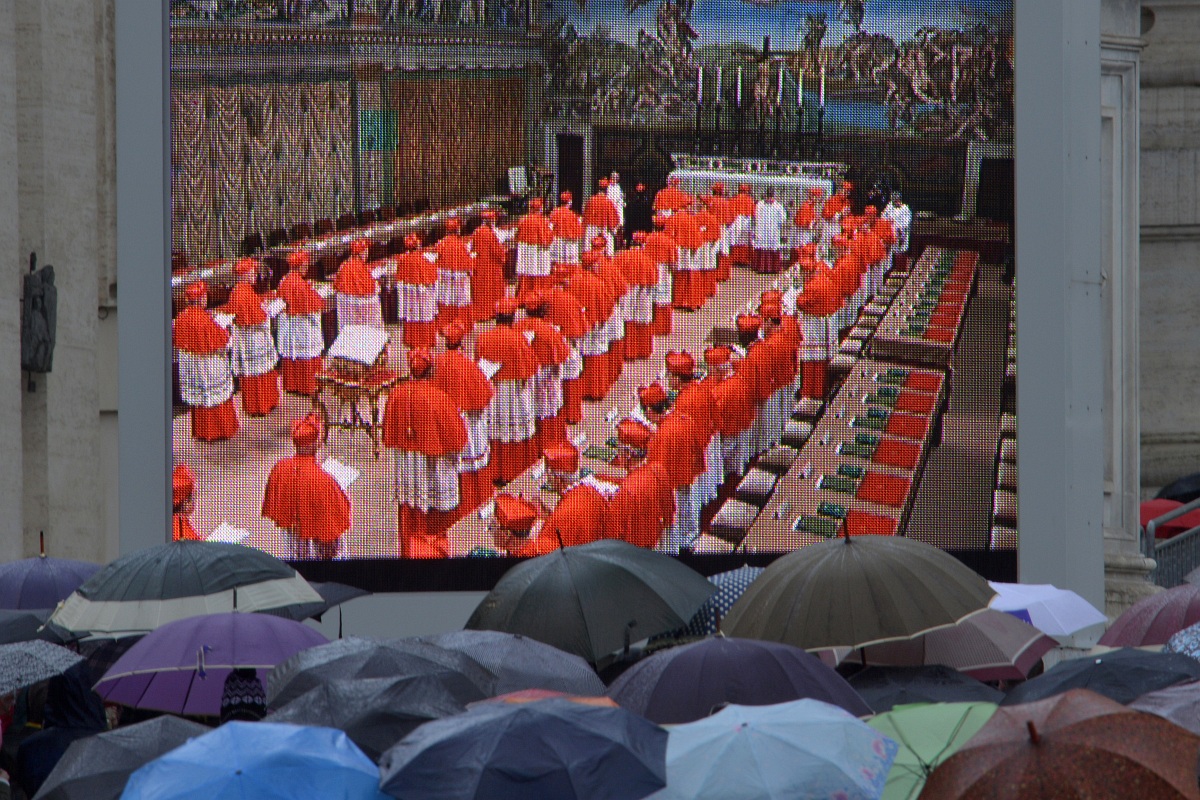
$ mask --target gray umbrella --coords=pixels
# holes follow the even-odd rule
[[[258,549],[231,544],[189,541],[179,541],[140,550],[111,562],[73,592],[53,614],[50,623],[66,631],[122,635],[152,631],[168,622],[192,616],[230,611],[252,612],[325,602],[319,594],[291,566]]]
[[[856,648],[887,641],[905,639],[942,627],[949,626],[986,607],[994,593],[986,581],[949,554],[931,545],[901,537],[869,535],[814,543],[786,555],[767,568],[732,607],[722,627],[729,636],[780,641],[809,650],[838,647]]]
[[[376,763],[385,751],[423,723],[464,711],[467,704],[485,699],[483,692],[461,674],[446,670],[442,672],[375,678],[358,678],[331,680],[311,689],[270,714],[267,721],[336,728],[341,730]]]
[[[36,800],[119,800],[124,790],[129,776],[143,765],[197,737],[209,732],[209,728],[199,723],[168,715],[94,735],[73,742],[44,783],[36,796]]]
[[[279,664],[267,677],[267,702],[272,709],[279,709],[312,689],[332,680],[399,677],[429,674],[440,675],[459,674],[476,686],[484,697],[494,694],[495,676],[467,655],[415,639],[404,639],[387,641],[350,637],[307,649]]]
[[[83,657],[63,647],[44,641],[36,640],[10,644],[0,645],[0,696],[11,693],[61,674],[83,660]]]
[[[59,643],[63,641],[56,633],[44,625],[52,612],[52,609],[28,610],[16,610],[0,609],[0,644],[8,644],[39,639]]]
[[[525,636],[494,631],[463,630],[427,637],[426,640],[445,648],[466,654],[497,675],[495,693],[502,694],[529,689],[544,689],[572,694],[597,696],[605,694],[605,685],[589,664],[581,658]]]
[[[717,587],[689,568],[666,555],[615,540],[602,540],[583,545],[563,548],[512,567],[477,607],[465,626],[470,629],[497,630],[523,634],[595,663],[635,641],[683,627]]]

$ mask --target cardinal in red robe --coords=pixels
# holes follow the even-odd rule
[[[261,267],[255,259],[245,258],[235,262],[234,269],[237,280],[224,311],[234,315],[230,344],[232,372],[237,378],[244,412],[252,417],[265,415],[277,407],[280,401],[279,378],[276,368],[279,360],[271,330],[269,318],[263,306],[264,299],[253,288]]]
[[[313,288],[305,276],[309,267],[309,257],[306,251],[298,250],[288,255],[289,272],[278,285],[278,296],[285,301],[285,308],[278,318],[278,349],[281,361],[283,390],[312,397],[317,392],[316,375],[320,369],[325,345],[321,324],[321,314],[326,310],[326,302]]]
[[[437,254],[422,250],[418,234],[410,233],[405,238],[406,251],[396,258],[397,313],[403,327],[404,345],[410,348],[432,348],[436,342],[438,302],[437,297],[438,270],[435,265]]]
[[[208,286],[201,281],[189,285],[185,291],[188,304],[173,322],[173,335],[179,367],[180,386],[183,402],[191,407],[192,437],[204,441],[214,441],[232,438],[240,427],[232,399],[234,384],[228,357],[230,334],[216,323],[206,308]]]
[[[195,508],[194,497],[195,482],[193,472],[185,463],[174,466],[172,477],[173,515],[172,530],[172,541],[187,540],[202,541],[203,539],[194,528],[191,523],[190,517]]]
[[[646,463],[636,467],[622,479],[618,490],[609,502],[607,531],[609,538],[617,538],[639,547],[656,548],[664,532],[673,525],[675,514],[675,494],[669,482],[666,469],[659,463]]]
[[[537,355],[526,335],[513,327],[517,305],[514,298],[503,298],[500,303],[496,327],[480,334],[476,342],[475,350],[481,366],[493,370],[491,381],[496,390],[491,405],[491,447],[497,466],[497,479],[505,483],[511,482],[535,462],[540,452],[537,445],[536,406],[533,381],[538,369]]]
[[[351,243],[351,256],[342,262],[333,281],[336,298],[337,315],[339,327],[350,325],[361,325],[384,328],[378,282],[374,278],[366,261],[370,248],[370,241],[358,238]]]
[[[516,271],[519,278],[519,291],[523,293],[535,291],[545,291],[551,287],[551,247],[554,241],[554,235],[549,221],[543,211],[543,204],[541,198],[535,197],[529,201],[529,212],[519,219],[515,235],[516,247]]]
[[[505,292],[506,286],[504,269],[508,256],[508,252],[498,237],[495,226],[499,214],[493,207],[482,210],[483,223],[476,228],[471,237],[471,246],[474,262],[471,277],[471,292],[474,317],[478,323],[495,317],[496,305]]]
[[[313,557],[330,561],[337,555],[340,538],[351,527],[351,503],[345,492],[335,479],[322,468],[316,457],[322,435],[322,422],[314,414],[293,423],[292,439],[296,454],[278,461],[269,474],[262,503],[262,514],[287,533],[292,541],[294,559],[303,559]]]
[[[462,354],[461,347],[466,332],[461,323],[455,322],[443,328],[442,332],[447,350],[434,358],[432,379],[435,385],[446,393],[461,411],[467,428],[468,441],[458,458],[460,493],[457,516],[461,518],[491,498],[496,471],[490,444],[490,423],[488,408],[495,394],[494,388],[477,364]]]

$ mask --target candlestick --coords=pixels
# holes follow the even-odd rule
[[[742,96],[742,68],[740,65],[737,70],[736,95],[736,104],[739,109],[741,108]]]
[[[718,65],[716,76],[716,103],[720,104],[722,97],[722,67]]]
[[[826,74],[824,65],[822,65],[820,79],[820,84],[819,103],[822,108],[825,106]]]
[[[798,107],[802,108],[803,104],[804,90],[804,70],[802,67],[799,72],[797,103]]]
[[[703,68],[701,65],[698,69],[697,82],[697,101],[698,105],[702,105],[703,81]]]
[[[779,67],[777,90],[777,101],[776,105],[780,105],[782,100],[783,88],[783,77],[784,69],[781,63],[780,68]]]

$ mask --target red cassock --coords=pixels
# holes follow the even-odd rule
[[[474,311],[472,305],[472,274],[475,261],[466,246],[466,240],[458,234],[447,234],[432,247],[437,256],[436,266],[438,271],[438,324],[443,325],[459,320],[470,332],[474,322]]]
[[[724,439],[732,439],[748,429],[754,422],[756,411],[753,401],[753,389],[743,376],[732,375],[715,383],[711,390],[716,411],[716,420],[719,432]]]
[[[629,303],[630,284],[623,269],[615,258],[603,257],[598,262],[596,272],[604,283],[609,296],[613,299],[613,314],[620,315],[620,324],[613,328],[608,351],[604,359],[605,371],[605,396],[620,376],[625,360],[625,327],[623,317]]]
[[[517,269],[520,280],[519,291],[523,293],[548,290],[552,284],[552,279],[549,274],[549,250],[555,238],[547,216],[536,211],[525,215],[518,221],[515,237],[518,258]],[[541,261],[545,263],[530,263]]]
[[[505,483],[511,482],[533,464],[540,455],[537,448],[535,399],[533,381],[538,369],[538,359],[535,351],[524,335],[511,326],[501,325],[479,334],[475,349],[477,358],[500,365],[499,370],[490,379],[497,392],[492,402],[491,423],[491,441],[492,453],[497,465],[497,477]]]
[[[299,539],[312,541],[328,549],[333,546],[351,525],[351,504],[345,493],[335,479],[323,470],[313,455],[297,455],[279,460],[272,469],[268,477],[262,504],[262,515],[272,520],[279,528],[286,530]]]
[[[607,321],[613,310],[614,302],[604,281],[596,274],[585,269],[575,269],[564,283],[564,289],[575,297],[583,307],[586,318],[590,324],[588,333],[580,344],[583,357],[583,370],[580,380],[580,389],[583,399],[601,400],[607,392],[607,371],[606,367],[607,343],[602,340],[601,326]],[[590,346],[589,342],[594,342],[596,346]]]
[[[231,438],[237,433],[239,426],[236,410],[232,401],[232,375],[224,356],[231,335],[215,323],[208,311],[198,306],[188,306],[180,312],[173,324],[174,345],[179,350],[181,387],[185,401],[191,408],[192,437],[204,441],[213,441]],[[185,367],[185,363],[197,365],[194,370]]]
[[[244,411],[253,416],[265,415],[277,407],[280,401],[280,395],[278,371],[273,368],[257,374],[238,374],[238,384]],[[239,282],[234,287],[224,311],[234,315],[234,327],[250,330],[265,326],[268,317],[262,306],[263,298],[256,292],[251,284]],[[265,332],[264,341],[271,338],[269,328]],[[274,343],[270,342],[270,349],[274,351]]]
[[[546,319],[560,331],[576,351],[576,359],[582,358],[578,353],[580,345],[579,341],[591,328],[582,303],[573,295],[561,287],[556,287],[546,294],[547,304]],[[564,375],[563,385],[565,422],[574,425],[582,421],[582,403],[583,395],[580,375]]]
[[[504,267],[508,257],[507,251],[490,224],[484,224],[477,227],[472,236],[472,247],[476,257],[471,278],[472,303],[475,320],[480,321],[488,320],[495,316],[496,305],[505,292],[506,284],[504,274]]]
[[[629,294],[627,303],[628,317],[625,323],[625,360],[630,361],[650,358],[653,348],[653,298],[658,276],[656,265],[641,247],[619,251],[612,261],[620,268],[629,286]]]
[[[682,412],[672,410],[660,422],[648,447],[646,462],[659,464],[665,469],[668,483],[675,490],[689,486],[705,472],[704,452],[707,439],[702,426]]]
[[[721,238],[720,224],[716,216],[710,211],[705,210],[695,214],[696,222],[700,229],[703,241],[709,254],[706,258],[702,259],[705,269],[699,269],[697,278],[701,289],[706,299],[715,295],[718,279],[716,252]]]
[[[733,208],[732,201],[724,197],[718,196],[713,196],[706,199],[709,210],[716,218],[721,228],[725,229],[727,235],[729,226],[733,224],[737,216]],[[722,283],[731,277],[732,256],[727,253],[719,253],[717,260],[717,280]]]
[[[680,249],[679,258],[672,277],[673,283],[672,305],[676,308],[694,310],[702,306],[706,298],[703,278],[699,276],[696,262],[699,258],[698,250],[706,242],[694,215],[686,212],[679,212],[669,217],[664,226],[664,232],[672,238]]]
[[[556,240],[555,251],[551,256],[554,263],[575,265],[579,263],[579,249],[582,244],[585,232],[581,218],[568,206],[559,206],[549,213],[549,220]]]
[[[533,334],[531,345],[538,359],[538,371],[534,379],[535,410],[537,418],[537,448],[540,453],[552,446],[567,443],[565,405],[561,371],[571,355],[571,349],[566,339],[555,326],[543,319],[526,318],[515,323],[514,328],[523,333],[528,332]]]
[[[400,556],[406,558],[439,558],[448,555],[446,531],[457,517],[461,500],[457,464],[458,454],[468,445],[468,429],[459,408],[447,393],[426,378],[402,382],[389,393],[383,421],[383,444],[395,451],[395,493],[399,505],[398,526]]]
[[[694,201],[693,197],[677,187],[669,185],[656,193],[653,203],[653,209],[657,212],[665,211],[670,212],[676,212],[690,207]]]
[[[675,496],[665,468],[658,463],[645,463],[630,471],[621,482],[620,487],[609,502],[607,533],[609,538],[617,538],[639,547],[654,548],[658,543],[664,530],[673,525],[675,513]]]
[[[493,480],[496,474],[495,462],[490,453],[489,427],[485,412],[495,393],[494,388],[475,362],[465,357],[458,350],[447,350],[434,358],[432,383],[444,392],[461,410],[466,417],[468,429],[468,444],[460,454],[459,473],[460,498],[457,517],[461,518],[487,501],[493,493]]]
[[[812,201],[804,201],[798,209],[793,221],[796,227],[805,230],[809,229],[815,220],[817,213],[816,204]]]
[[[397,309],[404,330],[404,344],[411,348],[421,347],[432,348],[436,345],[437,327],[437,292],[438,274],[437,267],[419,250],[403,253],[396,259]]]
[[[710,385],[700,381],[691,381],[680,389],[673,406],[674,410],[686,415],[696,422],[704,438],[705,444],[717,430],[717,409]]]
[[[591,486],[580,484],[568,490],[545,520],[536,537],[517,550],[509,550],[510,555],[521,557],[546,555],[560,548],[585,544],[605,537],[608,502],[601,493]]]
[[[672,308],[671,277],[678,259],[678,247],[673,239],[662,231],[655,231],[646,236],[645,251],[657,267],[658,274],[654,302],[653,331],[655,335],[667,335],[671,334]]]
[[[290,353],[286,347],[281,344],[280,351],[283,390],[310,396],[316,393],[317,387],[315,377],[321,367],[322,360],[320,354],[301,357],[297,354]],[[308,280],[298,273],[292,272],[284,276],[278,287],[278,296],[286,302],[284,313],[294,317],[302,317],[325,312],[325,300],[317,294]],[[312,350],[316,349],[314,341]]]
[[[752,219],[756,211],[756,203],[754,199],[749,193],[741,192],[730,199],[730,209],[734,218],[743,217]],[[731,258],[732,262],[746,267],[751,263],[753,255],[752,248],[749,243],[737,244],[731,246]]]
[[[378,285],[365,261],[356,256],[351,256],[343,261],[334,277],[333,284],[335,292],[361,297],[369,297],[378,294]]]
[[[193,527],[188,516],[176,512],[173,516],[173,523],[172,525],[173,533],[172,541],[203,541],[203,539]]]
[[[611,232],[616,230],[620,224],[620,217],[615,205],[602,191],[589,197],[584,206],[582,217],[584,225],[603,229]]]

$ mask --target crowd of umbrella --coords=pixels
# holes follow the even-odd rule
[[[859,537],[821,543],[784,556],[765,569],[746,567],[705,578],[672,558],[610,540],[569,548],[515,565],[482,601],[462,631],[405,639],[327,638],[306,621],[364,592],[335,584],[310,584],[285,563],[241,545],[180,541],[132,554],[103,567],[42,557],[0,565],[0,697],[14,697],[45,681],[83,683],[89,702],[136,710],[141,721],[79,732],[31,797],[57,799],[314,798],[611,798],[615,799],[1173,797],[1200,799],[1200,586],[1185,584],[1142,601],[1110,626],[1097,647],[1030,678],[1060,641],[1108,620],[1075,594],[1048,586],[990,584],[941,550],[899,537]],[[217,723],[226,677],[248,668],[264,679],[267,713],[263,721]]]

